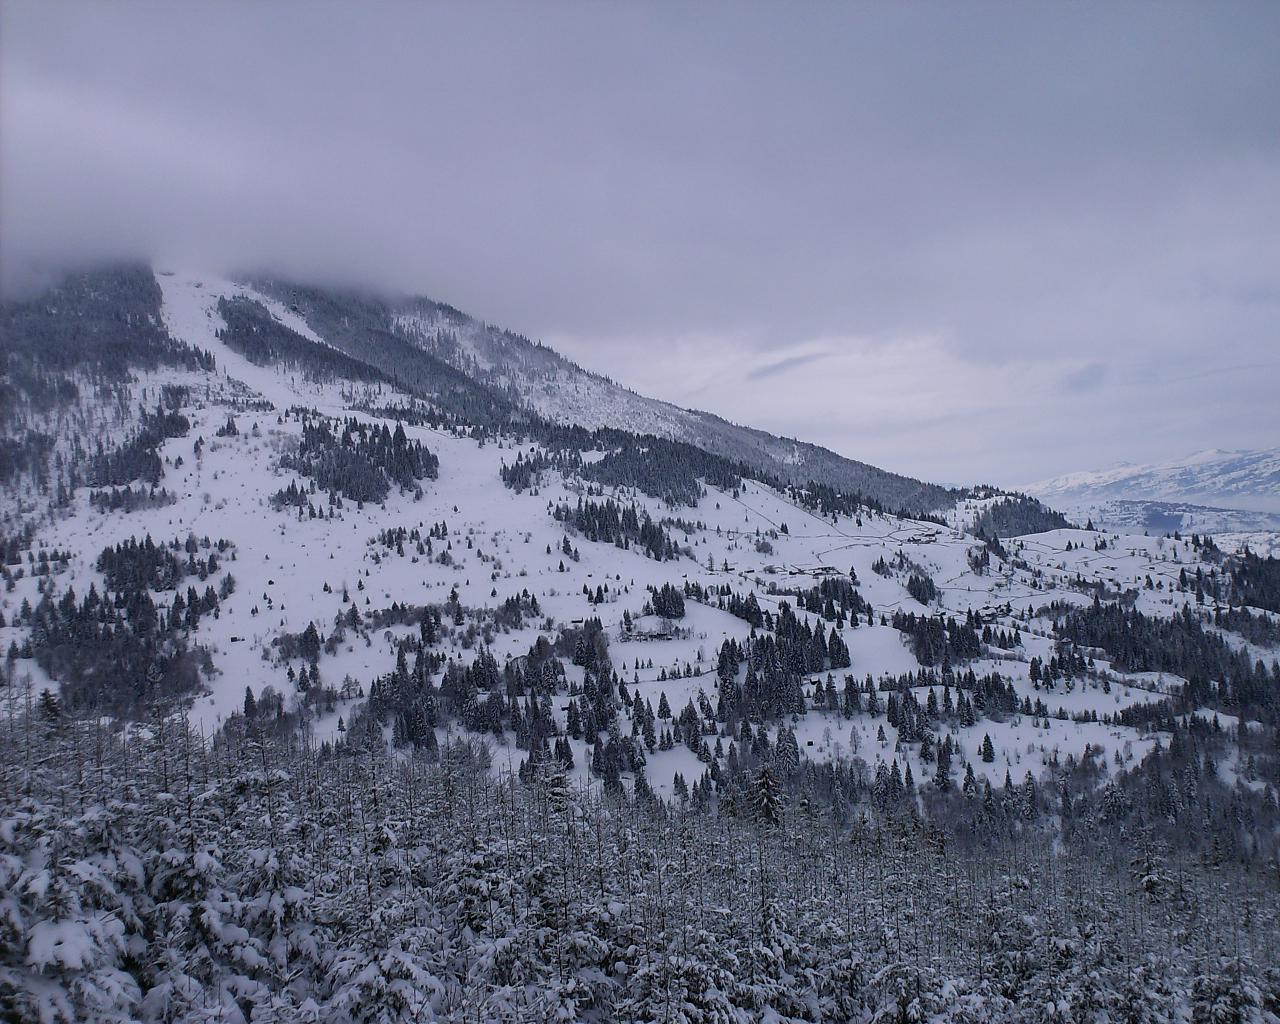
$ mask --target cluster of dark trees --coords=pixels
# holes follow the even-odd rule
[[[1070,529],[1074,526],[1060,513],[1044,505],[1038,500],[1022,494],[1017,494],[993,502],[982,511],[971,528],[972,532],[980,536],[991,538],[1002,538],[1062,529]]]
[[[1251,643],[1266,647],[1280,646],[1280,619],[1258,612],[1250,612],[1247,607],[1219,607],[1213,608],[1212,621],[1215,626],[1236,633]]]
[[[908,485],[906,490],[914,493],[914,503],[909,505],[897,502],[887,503],[855,490],[839,490],[827,484],[810,481],[801,486],[790,485],[786,489],[793,502],[805,508],[833,518],[841,514],[856,519],[865,513],[892,514],[903,518],[945,525],[945,521],[934,510],[953,504],[958,493],[939,486],[914,481],[891,474],[883,474],[884,477]]]
[[[850,667],[849,650],[833,627],[829,639],[821,626],[811,628],[808,619],[798,620],[789,604],[783,601],[775,618],[773,632],[760,634],[753,631],[742,646],[731,638],[722,644],[717,661],[719,688],[718,716],[725,720],[746,719],[757,722],[765,722],[785,715],[803,714],[806,708],[802,681],[806,674]],[[740,681],[740,667],[746,663],[745,675]]]
[[[413,426],[423,426],[437,430],[448,429],[457,430],[462,427],[458,420],[437,406],[411,397],[408,402],[399,401],[377,405],[367,402],[355,403],[351,408],[382,419],[387,419]]]
[[[971,610],[963,621],[947,616],[918,616],[913,612],[895,611],[889,624],[907,635],[916,658],[922,665],[930,666],[962,661],[981,656],[981,642]]]
[[[96,563],[97,569],[103,573],[106,588],[113,592],[130,592],[148,589],[159,591],[173,590],[186,576],[196,576],[203,583],[219,570],[219,556],[225,556],[235,546],[223,538],[215,542],[206,537],[199,539],[190,534],[184,541],[175,538],[171,543],[157,545],[148,534],[140,543],[136,537],[104,549]]]
[[[659,587],[651,587],[648,605],[651,613],[665,619],[682,619],[686,612],[684,592],[670,583],[665,583]]]
[[[541,635],[523,657],[508,660],[501,668],[489,648],[481,648],[469,664],[449,660],[430,648],[439,625],[433,626],[426,610],[419,638],[401,644],[395,670],[372,683],[368,704],[356,709],[344,731],[344,743],[380,748],[385,723],[392,723],[394,744],[434,754],[439,744],[436,729],[456,724],[478,733],[514,732],[518,748],[529,752],[519,766],[519,778],[530,779],[548,770],[562,772],[573,767],[573,755],[566,736],[593,741],[592,768],[610,790],[622,794],[621,773],[639,770],[646,763],[641,739],[621,736],[616,719],[622,685],[609,663],[603,625],[597,617],[562,631],[554,644]],[[573,663],[584,668],[583,686],[571,690],[566,729],[562,732],[553,712],[550,698],[565,690],[566,674],[559,656],[571,653]],[[431,677],[443,667],[444,672],[438,687]],[[414,653],[413,669],[409,668],[406,653]]]
[[[607,450],[604,457],[586,467],[587,478],[607,486],[631,486],[674,505],[694,506],[704,493],[700,480],[727,490],[740,485],[742,467],[688,444],[647,436]]]
[[[403,558],[406,544],[420,556],[429,555],[431,551],[431,537],[424,539],[419,527],[407,528],[402,526],[381,529],[376,536],[369,541],[370,546],[377,545]]]
[[[955,678],[956,692],[953,699],[952,688],[945,680],[941,684],[942,700],[938,700],[936,689],[929,688],[922,707],[910,685],[918,684],[918,679],[904,677],[896,681],[896,688],[885,700],[886,722],[897,729],[900,741],[920,745],[920,759],[926,763],[935,761],[937,745],[935,734],[943,723],[969,728],[985,717],[998,720],[1022,710],[1013,683],[994,673],[979,678],[970,673]]]
[[[828,577],[812,587],[794,594],[798,608],[820,616],[836,624],[838,628],[844,628],[845,624],[855,627],[860,624],[861,618],[865,616],[869,625],[874,621],[872,607],[861,595],[856,588],[856,576],[852,579],[840,577]]]
[[[166,439],[186,436],[190,428],[189,419],[179,412],[159,407],[154,412],[140,411],[138,431],[118,445],[105,446],[100,439],[87,463],[84,482],[96,487],[123,486],[139,480],[154,487],[163,475],[163,465],[157,450]]]
[[[929,507],[886,507],[882,502],[855,492],[842,492],[824,484],[809,482],[802,487],[792,486],[787,489],[794,502],[826,516],[837,514],[856,517],[866,512],[889,513],[905,518],[945,525],[945,521],[935,510],[953,505],[958,500],[974,496],[984,497],[994,490],[988,487],[971,488],[958,491],[941,488],[923,488],[920,497],[932,503]],[[1027,495],[1013,494],[1001,498],[986,507],[968,530],[990,545],[990,551],[1003,557],[998,538],[1070,528],[1072,524],[1061,514]]]
[[[584,467],[580,452],[568,450],[545,451],[535,448],[527,457],[523,452],[518,453],[515,461],[509,465],[504,461],[500,469],[500,476],[505,486],[518,492],[540,486],[543,475],[547,470],[554,470],[569,475],[581,475]]]
[[[805,674],[823,671],[828,668],[849,668],[849,652],[836,629],[832,628],[828,637],[820,623],[811,626],[808,618],[798,619],[787,601],[780,601],[773,623],[773,637],[784,666],[790,671]],[[748,649],[748,665],[755,660]]]
[[[763,722],[789,714],[805,714],[803,678],[799,672],[787,667],[772,635],[753,635],[742,646],[730,637],[721,647],[717,664],[719,715],[725,721],[749,720]],[[746,680],[739,681],[739,669],[742,662],[746,662]]]
[[[825,517],[834,517],[841,514],[851,517],[856,517],[867,512],[883,513],[885,510],[879,502],[860,494],[837,490],[830,485],[811,482],[804,486],[790,485],[786,488],[786,492],[792,501],[802,507],[816,512]]]
[[[712,605],[745,621],[756,628],[764,627],[766,614],[760,607],[754,592],[750,590],[745,597],[733,590],[729,584],[704,586],[695,580],[689,580],[684,586],[685,597],[706,604]]]
[[[417,489],[419,480],[437,477],[439,459],[419,442],[409,440],[399,423],[393,432],[384,422],[380,427],[350,417],[339,422],[304,414],[302,437],[297,450],[284,456],[280,465],[313,479],[318,489],[359,502],[381,502],[394,484],[405,490]]]
[[[1247,549],[1229,561],[1229,570],[1233,588],[1233,598],[1236,603],[1280,613],[1280,558],[1272,556],[1260,557]]]
[[[916,569],[909,576],[906,586],[909,595],[921,604],[927,605],[938,599],[938,591],[936,585],[931,576],[922,570]]]
[[[54,449],[55,439],[49,435],[35,430],[22,430],[0,439],[0,485],[7,485],[24,476],[40,477],[48,474],[50,456]]]
[[[1009,555],[998,536],[988,534],[980,528],[975,531],[975,535],[984,546],[984,567],[989,567],[991,554],[1002,560],[1009,561]]]
[[[201,672],[211,669],[207,652],[189,643],[188,634],[197,628],[203,615],[216,614],[221,594],[209,583],[201,593],[192,585],[185,592],[176,591],[168,608],[157,605],[150,589],[156,573],[148,573],[145,567],[128,565],[113,573],[116,592],[102,596],[93,585],[81,600],[70,588],[58,597],[48,588],[34,608],[25,601],[14,621],[29,630],[24,646],[11,645],[9,657],[32,657],[43,670],[60,681],[63,703],[71,710],[94,709],[132,717],[144,714],[149,705],[188,695],[201,687]],[[103,556],[115,557],[109,548]]]
[[[1032,657],[1029,664],[1029,678],[1037,690],[1043,685],[1049,689],[1053,689],[1056,683],[1061,679],[1071,680],[1082,677],[1093,668],[1092,661],[1084,656],[1077,647],[1068,641],[1060,639],[1055,645],[1055,649],[1047,663],[1037,656]]]
[[[370,685],[368,702],[354,711],[345,732],[349,743],[372,745],[375,737],[379,746],[385,746],[381,733],[389,720],[393,728],[393,742],[400,747],[410,746],[433,752],[436,748],[435,727],[448,719],[448,715],[461,712],[461,708],[452,704],[442,709],[441,688],[433,684],[432,677],[446,662],[445,656],[433,648],[438,628],[435,610],[427,610],[420,622],[419,636],[400,646],[395,669],[387,675],[376,678]],[[457,695],[457,682],[451,684],[450,695]],[[412,669],[408,664],[407,653],[413,653]]]
[[[635,545],[644,551],[647,556],[659,560],[679,558],[679,549],[664,529],[652,520],[647,511],[637,508],[634,504],[623,505],[611,499],[601,502],[580,498],[575,506],[560,504],[553,509],[553,518],[592,541],[611,544],[628,549]]]
[[[271,641],[279,652],[279,656],[287,662],[298,657],[311,664],[318,662],[325,645],[319,630],[314,622],[309,622],[305,628],[298,632],[282,632]]]
[[[299,486],[296,481],[292,481],[285,487],[279,489],[271,495],[270,501],[273,508],[279,509],[290,508],[297,508],[299,519],[303,518],[303,510],[306,509],[306,517],[310,519],[323,518],[336,518],[341,508],[341,497],[331,491],[328,506],[322,501],[317,504],[316,497],[320,493],[313,478],[309,485]]]
[[[993,629],[990,624],[983,624],[981,636],[982,642],[996,647],[1002,650],[1013,650],[1022,646],[1022,638],[1020,630],[1015,627],[1011,630],[1000,627]]]
[[[0,532],[0,566],[20,565],[22,561],[22,553],[30,549],[34,539],[35,531],[34,525],[30,523],[20,523],[13,532]]]
[[[542,611],[535,595],[530,594],[525,588],[518,594],[506,597],[494,612],[494,623],[503,629],[518,630],[524,628],[527,622],[537,621],[542,615]]]
[[[71,560],[71,551],[41,547],[38,551],[27,550],[27,564],[31,577],[41,577],[57,574],[65,570]],[[20,578],[26,570],[20,568],[15,572],[11,571],[8,564],[4,564],[2,573],[4,580],[9,581]],[[21,548],[10,548],[5,557],[12,557],[14,565],[22,566]],[[25,532],[20,530],[20,535]]]
[[[684,594],[688,597],[716,607],[744,620],[755,628],[775,633],[785,645],[795,645],[796,653],[790,658],[796,665],[815,666],[796,670],[809,672],[822,671],[827,667],[840,668],[850,665],[848,649],[838,631],[847,625],[855,628],[860,622],[859,615],[866,614],[871,622],[871,608],[849,581],[841,578],[830,578],[807,590],[788,593],[797,600],[798,607],[835,624],[828,638],[820,628],[811,629],[807,619],[799,623],[788,601],[781,601],[777,615],[761,608],[753,591],[743,597],[726,584],[716,587],[704,587],[693,580],[684,585]]]
[[[139,435],[130,438],[117,445],[106,446],[99,440],[86,468],[86,482],[93,487],[117,486],[129,484],[134,481],[140,481],[151,487],[155,487],[163,475],[163,464],[154,444],[147,437]]]
[[[155,486],[128,485],[90,492],[89,497],[90,506],[102,512],[130,512],[166,506],[175,502],[176,498],[172,491]]]

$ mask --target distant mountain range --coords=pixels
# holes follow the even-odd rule
[[[1130,528],[1199,530],[1209,532],[1280,530],[1280,448],[1247,451],[1209,449],[1178,459],[1144,465],[1122,464],[1105,470],[1073,473],[1028,485],[1027,492],[1080,520],[1092,518],[1096,524]]]
[[[1116,499],[1176,501],[1280,513],[1280,447],[1250,451],[1209,449],[1178,459],[1144,465],[1122,464],[1100,471],[1073,473],[1029,485],[1025,488],[1028,492],[1051,502],[1069,503],[1087,499],[1098,500]]]

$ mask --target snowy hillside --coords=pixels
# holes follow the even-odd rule
[[[1025,490],[1057,506],[1116,500],[1176,502],[1280,514],[1280,450],[1226,451],[1211,449],[1183,458],[1147,465],[1122,464],[1103,471],[1074,473],[1028,485]]]
[[[751,599],[770,617],[801,603],[808,588],[853,584],[862,613],[824,597],[807,621],[822,627],[824,649],[837,636],[858,679],[886,679],[936,668],[942,659],[912,653],[911,628],[888,622],[897,613],[950,616],[979,630],[1020,633],[1015,648],[986,645],[963,663],[979,677],[994,672],[1044,713],[950,727],[953,745],[968,756],[990,735],[1001,756],[973,768],[993,781],[1043,768],[1049,758],[1106,748],[1137,758],[1150,740],[1123,725],[1070,721],[1073,714],[1111,715],[1182,685],[1157,674],[1128,675],[1097,650],[1087,671],[1045,691],[1028,673],[1035,658],[1046,665],[1063,651],[1045,607],[1086,606],[1095,593],[1133,593],[1128,605],[1150,616],[1169,616],[1188,602],[1178,578],[1187,570],[1222,574],[1186,542],[1065,530],[983,546],[965,531],[1001,496],[971,497],[953,513],[953,527],[901,519],[854,506],[807,504],[755,481],[705,486],[691,506],[674,505],[592,473],[608,464],[597,452],[572,453],[579,463],[534,463],[546,446],[516,437],[490,440],[410,415],[417,398],[386,380],[320,379],[295,362],[257,362],[224,340],[229,299],[261,304],[266,323],[339,357],[297,311],[244,285],[206,274],[159,273],[160,321],[171,337],[213,357],[215,371],[158,368],[135,374],[111,408],[147,407],[163,394],[186,424],[156,447],[166,499],[128,513],[102,510],[81,487],[47,516],[12,490],[5,523],[37,523],[42,550],[71,552],[51,577],[17,577],[2,605],[9,620],[22,603],[37,604],[48,579],[79,593],[105,583],[95,564],[102,549],[133,538],[222,537],[234,545],[235,590],[196,631],[211,668],[193,708],[196,722],[215,731],[242,707],[245,685],[289,692],[279,638],[342,620],[356,590],[365,613],[395,605],[450,607],[484,621],[522,593],[537,601],[541,634],[554,641],[563,625],[597,618],[618,660],[613,667],[647,700],[679,706],[716,691],[715,660],[726,641],[745,645],[754,624],[721,610],[726,595]],[[314,422],[344,423],[352,415],[376,430],[387,424],[438,458],[439,477],[371,502],[322,500],[294,449]],[[799,742],[812,756],[893,760],[924,778],[931,769],[884,719],[833,717],[816,708],[794,725]],[[571,515],[583,500],[634,508],[673,548],[674,560],[654,560],[653,552],[587,542]],[[320,661],[324,688],[367,688],[376,676],[393,670],[402,631],[391,627],[379,642],[343,643]],[[680,625],[654,628],[646,611],[653,592],[670,583],[693,595]],[[434,558],[410,557],[377,541],[386,530],[416,532],[447,523]],[[60,412],[63,458],[84,447],[66,424],[105,422],[94,394],[82,390],[76,411]],[[673,772],[695,773],[698,760],[659,751],[650,753],[649,775],[657,792],[670,796]],[[529,627],[482,630],[499,663],[522,656],[531,642]],[[316,735],[330,738],[349,709],[331,700],[313,709]],[[819,706],[827,676],[840,677],[838,660],[826,656],[805,683]],[[526,463],[537,468],[520,482],[503,487],[502,470]],[[473,358],[491,368],[503,360],[471,340]],[[925,604],[907,592],[911,579],[930,581]],[[59,434],[47,413],[33,411],[31,424]],[[278,496],[292,486],[302,497],[292,506]],[[454,655],[466,659],[469,641],[458,635]],[[522,755],[509,744],[499,759],[512,764]],[[110,434],[124,443],[128,417]],[[20,640],[23,628],[9,625],[9,640]],[[942,695],[926,685],[916,699]],[[577,752],[580,779],[589,759]]]
[[[1275,734],[1280,707],[1280,561],[1226,540],[1062,528],[1002,539],[973,525],[1031,513],[999,492],[970,493],[943,522],[876,511],[840,489],[784,488],[751,475],[744,456],[617,430],[608,441],[509,412],[504,391],[552,417],[745,446],[757,435],[632,395],[527,342],[420,304],[381,333],[352,325],[385,312],[196,272],[132,270],[82,279],[5,313],[0,624],[8,718],[44,723],[9,741],[11,778],[31,777],[31,743],[49,745],[39,773],[97,751],[125,776],[136,742],[156,768],[137,784],[166,815],[165,862],[180,876],[148,892],[237,884],[285,894],[208,903],[205,963],[235,963],[232,980],[167,982],[146,1013],[166,1002],[253,1003],[257,1019],[376,1019],[353,1010],[409,990],[440,1019],[652,1019],[641,946],[666,925],[632,916],[633,887],[664,901],[672,873],[682,902],[709,879],[678,865],[680,845],[737,879],[705,926],[688,926],[687,970],[701,972],[721,942],[739,947],[738,898],[780,885],[794,907],[829,887],[869,902],[867,865],[899,859],[876,905],[942,886],[892,938],[957,975],[1005,969],[971,956],[970,936],[930,950],[961,912],[943,893],[954,859],[998,849],[964,899],[1017,889],[973,915],[1017,913],[1008,928],[1031,928],[1031,883],[1064,848],[1102,906],[1104,885],[1128,886],[1130,851],[1090,851],[1097,833],[1127,837],[1152,891],[1171,892],[1164,857],[1264,865],[1280,851]],[[11,986],[65,985],[110,1005],[115,966],[83,984],[84,963],[122,964],[118,905],[66,928],[95,953],[81,957],[54,942],[60,919],[15,865],[45,857],[43,841],[15,817],[0,829],[0,880],[46,928]],[[1264,962],[1277,908],[1242,867],[1253,916],[1240,941]],[[812,904],[814,943],[846,951],[855,925]],[[782,973],[817,978],[806,953],[777,938]],[[744,988],[718,1020],[748,1020],[766,997]],[[1093,977],[1135,939],[1109,926]],[[354,925],[377,932],[373,953],[333,945]],[[485,930],[519,912],[520,952]],[[1173,914],[1136,887],[1126,913]],[[393,900],[414,888],[439,895],[435,911]],[[98,857],[95,818],[81,807],[88,860]],[[850,987],[810,979],[812,1006]],[[656,844],[630,875],[619,866],[638,842]],[[888,928],[861,922],[858,941],[888,942]],[[425,950],[448,946],[450,966],[422,967]],[[585,930],[557,952],[570,910]],[[257,838],[238,862],[234,822]],[[866,989],[892,1001],[897,982],[880,980]],[[183,802],[174,736],[186,745]],[[120,886],[134,885],[129,869],[104,868]],[[998,870],[1010,850],[1033,866]],[[65,779],[41,776],[52,803]],[[431,351],[412,362],[405,341]]]
[[[802,485],[812,481],[867,496],[888,508],[928,512],[949,507],[957,496],[952,490],[873,467],[812,444],[737,425],[709,413],[685,409],[641,395],[574,364],[546,346],[468,316],[454,308],[422,298],[345,295],[261,277],[253,283],[295,310],[314,317],[331,316],[339,306],[345,323],[362,323],[371,331],[394,331],[460,372],[525,408],[554,422],[592,428],[609,427],[681,441],[753,467],[782,482]]]

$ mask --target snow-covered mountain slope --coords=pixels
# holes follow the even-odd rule
[[[1280,513],[1280,448],[1250,451],[1205,450],[1186,457],[1147,465],[1124,464],[1100,471],[1074,473],[1028,485],[1025,491],[1058,506],[1117,500],[1184,503],[1224,508]]]
[[[797,662],[785,707],[760,713],[761,729],[819,761],[858,757],[928,778],[937,768],[917,722],[894,718],[881,700],[855,713],[864,681],[949,708],[954,671],[996,681],[985,712],[955,713],[944,725],[957,756],[993,783],[1038,772],[1059,757],[1087,758],[1105,750],[1130,765],[1155,742],[1121,712],[1181,693],[1186,680],[1171,670],[1120,664],[1101,647],[1060,668],[1057,660],[1075,649],[1056,626],[1072,608],[1087,612],[1095,596],[1118,597],[1155,622],[1187,611],[1214,628],[1190,592],[1228,593],[1222,554],[1159,538],[1060,530],[984,545],[958,528],[843,505],[832,507],[748,477],[703,485],[688,506],[674,506],[646,491],[649,476],[601,475],[605,452],[549,452],[517,431],[480,431],[436,415],[416,394],[340,354],[321,325],[249,285],[201,274],[166,273],[130,285],[155,304],[142,318],[194,354],[121,368],[107,389],[86,369],[49,409],[29,405],[8,431],[19,449],[59,423],[61,461],[7,471],[0,518],[10,551],[0,645],[15,645],[14,673],[39,687],[62,685],[87,702],[107,686],[113,706],[130,707],[136,685],[190,693],[193,720],[214,732],[244,713],[247,695],[277,694],[319,739],[336,740],[408,650],[443,694],[483,650],[508,671],[554,650],[568,660],[546,694],[556,728],[570,729],[570,704],[595,677],[581,639],[588,628],[632,698],[676,710],[724,698],[724,658],[774,634]],[[158,647],[148,639],[145,686],[125,663],[104,679],[57,643],[59,615],[74,615],[76,597],[114,590],[110,550],[147,538],[182,552],[163,582],[133,595],[156,605],[144,622],[173,620]],[[706,772],[709,755],[693,739],[645,751],[647,783],[665,797]],[[529,755],[503,701],[486,728],[496,764],[515,766]],[[564,737],[580,783],[590,785],[593,738]],[[457,705],[436,730],[480,730],[481,712]],[[663,587],[683,594],[679,613],[660,611]],[[1264,621],[1249,638],[1224,632],[1242,650],[1269,633]],[[439,634],[428,645],[418,630],[443,611]],[[965,517],[981,516],[997,495],[966,505]],[[105,421],[116,425],[97,439],[77,432]],[[214,551],[222,565],[205,576],[204,553]],[[324,649],[305,650],[309,628]],[[798,649],[787,622],[809,639]]]
[[[253,284],[301,315],[322,334],[360,324],[367,335],[391,331],[518,406],[551,421],[591,428],[610,427],[685,442],[733,461],[745,463],[784,483],[803,484],[813,481],[870,498],[888,508],[928,512],[950,507],[956,499],[956,491],[873,467],[809,443],[734,424],[707,412],[686,409],[641,395],[568,360],[546,346],[481,321],[447,305],[421,298],[375,296],[308,287],[260,276]]]

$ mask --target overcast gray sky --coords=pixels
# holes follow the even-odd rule
[[[26,264],[129,253],[218,270],[252,265],[420,291],[532,336],[640,391],[817,442],[889,468],[944,481],[1024,482],[1065,471],[1221,448],[1280,444],[1280,4],[622,4],[4,3],[0,6],[0,265],[10,280]]]

